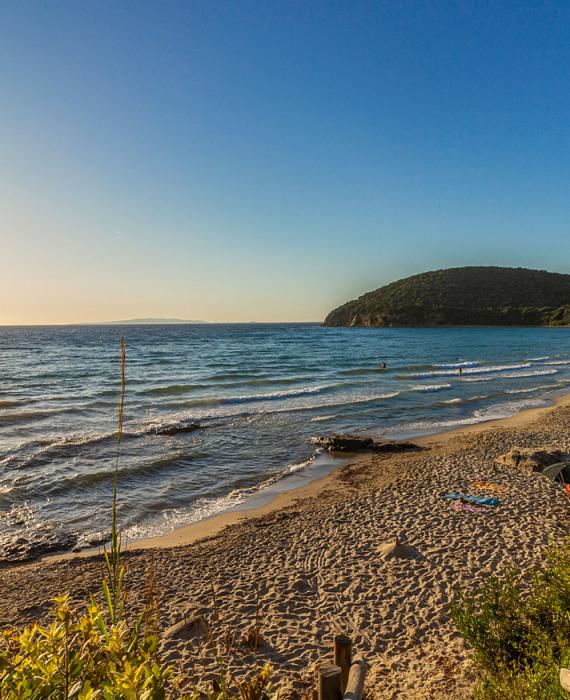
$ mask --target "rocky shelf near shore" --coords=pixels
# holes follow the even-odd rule
[[[322,436],[314,439],[314,443],[332,452],[375,452],[394,453],[408,451],[416,451],[422,449],[417,445],[410,442],[401,442],[388,440],[376,441],[370,437],[346,434],[334,434],[329,436]]]

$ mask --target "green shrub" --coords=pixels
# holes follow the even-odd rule
[[[44,627],[34,624],[19,632],[13,629],[4,631],[0,639],[0,697],[4,700],[25,700],[35,698],[73,698],[79,700],[103,699],[158,700],[165,697],[165,686],[171,675],[170,670],[160,664],[156,658],[157,639],[155,635],[139,634],[139,625],[129,626],[123,618],[109,625],[107,614],[95,603],[91,603],[82,615],[70,604],[68,595],[55,599],[52,623]]]
[[[475,663],[480,679],[475,695],[480,698],[519,700],[549,700],[567,698],[558,681],[560,667],[570,665],[570,537],[560,546],[551,546],[547,553],[546,566],[533,572],[529,582],[519,572],[512,570],[502,579],[491,577],[476,596],[470,599],[464,591],[459,594],[452,607],[452,616],[465,639],[474,650]]]

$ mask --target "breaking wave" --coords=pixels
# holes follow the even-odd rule
[[[435,392],[451,388],[452,385],[448,383],[444,384],[424,385],[416,385],[411,387],[411,391],[430,392]]]
[[[492,373],[498,373],[513,370],[527,368],[531,366],[530,362],[524,362],[515,364],[468,367],[462,370],[462,375],[472,375]],[[458,371],[452,371],[450,368],[442,370],[438,370],[413,374],[409,377],[416,378],[442,376],[450,376],[457,375]]]

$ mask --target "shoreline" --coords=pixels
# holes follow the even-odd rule
[[[314,497],[336,484],[340,470],[347,466],[360,465],[370,461],[375,453],[353,453],[339,456],[339,460],[346,463],[335,467],[325,476],[315,478],[300,486],[282,490],[271,496],[269,501],[261,505],[247,504],[260,498],[260,494],[248,498],[245,503],[231,509],[176,528],[172,531],[161,535],[134,540],[123,544],[123,551],[134,552],[158,548],[169,548],[189,545],[219,535],[225,528],[262,517],[285,509],[300,501]],[[521,428],[538,420],[545,414],[559,407],[570,406],[570,392],[554,397],[554,401],[549,405],[524,409],[509,417],[488,420],[440,432],[408,438],[422,448],[437,449],[445,448],[453,439],[493,429]],[[24,567],[80,558],[96,557],[102,553],[102,547],[94,547],[75,552],[65,552],[44,555],[32,561],[14,565],[14,567]],[[389,453],[388,458],[398,456]]]

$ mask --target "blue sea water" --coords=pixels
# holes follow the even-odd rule
[[[120,366],[119,339],[124,334],[127,344],[127,390],[124,431],[119,467],[119,518],[126,539],[156,535],[232,507],[239,507],[253,494],[267,493],[331,469],[333,462],[318,454],[310,439],[318,435],[342,431],[392,437],[420,435],[511,415],[525,408],[546,405],[570,386],[570,329],[529,328],[347,329],[324,328],[316,324],[269,324],[132,326],[0,327],[0,559],[5,562],[29,558],[46,551],[86,547],[107,539],[116,450],[115,435]]]

